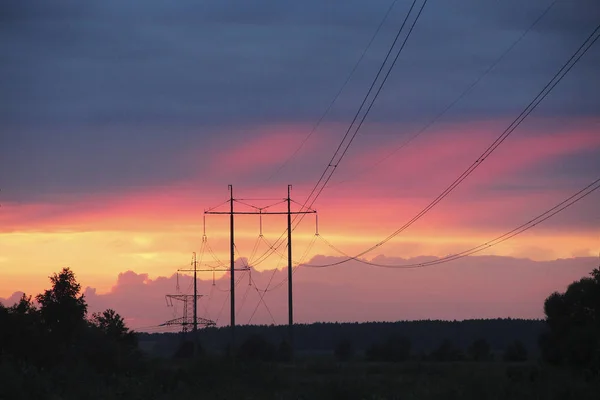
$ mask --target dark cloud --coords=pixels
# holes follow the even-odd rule
[[[219,125],[248,120],[303,120],[314,117],[335,91],[359,55],[389,2],[346,2],[335,4],[317,1],[301,2],[182,2],[173,3],[129,1],[85,3],[62,0],[51,4],[11,2],[3,7],[9,10],[10,21],[2,31],[3,62],[2,71],[6,81],[4,122],[19,124],[110,124],[210,122]],[[429,4],[377,108],[377,118],[395,118],[434,109],[465,86],[520,35],[547,5],[548,1],[483,3],[470,0]],[[520,99],[525,100],[591,30],[600,13],[594,3],[574,5],[560,2],[489,80],[493,98],[487,90],[479,95],[486,98],[483,110],[479,101],[469,105],[481,113],[494,114],[514,109]],[[348,117],[409,5],[400,1],[358,75],[341,102],[339,118]],[[588,81],[593,70],[589,59],[576,75]],[[571,112],[595,99],[585,98],[572,105]],[[511,81],[512,93],[497,92]]]
[[[391,1],[241,1],[119,1],[85,2],[66,0],[49,2],[8,0],[1,4],[0,50],[2,55],[0,93],[1,163],[0,181],[14,193],[32,192],[31,184],[59,191],[75,187],[84,191],[96,187],[167,182],[188,177],[189,165],[176,158],[182,150],[199,144],[207,152],[224,148],[232,132],[244,127],[291,122],[313,124],[345,79]],[[544,10],[550,1],[496,1],[454,0],[430,1],[368,122],[422,123],[440,111],[482,73]],[[596,0],[558,3],[538,25],[479,86],[447,115],[448,119],[492,118],[516,115],[591,31],[600,15]],[[535,115],[598,115],[600,81],[595,79],[600,53],[596,46],[538,110]],[[355,76],[327,120],[348,123],[410,4],[400,0]]]

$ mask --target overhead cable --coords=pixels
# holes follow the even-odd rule
[[[285,160],[278,168],[267,180],[268,181],[272,179],[293,159],[312,136],[315,133],[322,122],[329,113],[337,100],[353,76],[359,65],[364,58],[388,17],[398,0],[393,0],[375,31],[370,40],[357,61],[354,65],[350,73],[326,109],[312,129],[295,150],[290,157]]]
[[[600,188],[600,177],[593,182],[582,189],[541,214],[521,225],[493,239],[467,250],[430,261],[406,264],[383,264],[359,259],[355,260],[367,265],[384,268],[399,269],[406,269],[421,268],[448,262],[475,254],[504,242],[538,225],[575,204],[591,194]],[[302,264],[303,267],[318,268],[331,267],[337,263],[316,265]],[[325,239],[320,237],[328,246],[347,257],[347,254],[338,249]]]
[[[348,257],[347,259],[336,262],[334,265],[342,264],[351,260],[357,260],[362,256],[371,252],[389,241],[404,231],[422,217],[446,197],[482,164],[513,132],[530,114],[587,52],[599,38],[600,25],[598,25],[577,50],[544,87],[526,107],[475,161],[438,196],[416,215],[402,226],[384,239],[353,257]]]

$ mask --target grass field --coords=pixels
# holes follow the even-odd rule
[[[379,400],[389,399],[475,399],[479,400],[492,399],[560,399],[597,400],[600,392],[600,380],[580,373],[527,363],[511,364],[500,362],[477,363],[473,362],[447,363],[420,362],[392,363],[369,363],[361,361],[340,363],[327,359],[304,359],[292,364],[268,363],[238,363],[233,366],[230,360],[216,358],[195,361],[155,359],[118,374],[100,375],[85,366],[45,370],[12,367],[8,364],[0,364],[1,399],[13,400],[30,399],[68,400],[73,399],[104,400],[121,399],[125,400],[258,399],[312,399]]]
[[[278,364],[240,364],[235,367],[205,363],[192,366],[172,365],[169,389],[164,392],[164,399],[172,398],[187,399],[195,398],[212,399],[391,399],[590,399],[597,400],[600,392],[600,383],[597,379],[586,379],[581,374],[529,364],[511,364],[498,362],[482,363],[420,363],[414,362],[393,364],[356,362],[352,363],[337,363],[329,361],[304,361],[294,365]],[[200,396],[194,397],[195,392]]]

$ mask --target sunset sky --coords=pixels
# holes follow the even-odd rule
[[[237,198],[285,198],[290,183],[294,200],[304,201],[339,144],[410,6],[411,1],[397,1],[381,30],[329,113],[294,157],[290,158],[314,127],[356,64],[392,1],[207,1],[107,0],[7,1],[0,3],[0,245],[0,302],[10,303],[19,291],[35,294],[48,287],[48,276],[66,266],[73,268],[94,307],[116,307],[134,327],[155,325],[170,317],[162,296],[175,290],[175,271],[189,266],[192,252],[200,252],[204,210],[228,200],[230,183]],[[519,114],[598,25],[600,17],[598,0],[557,1],[521,41],[517,41],[551,4],[551,0],[518,1],[430,0],[362,129],[317,202],[320,235],[343,251],[353,255],[375,244],[411,219],[464,171]],[[300,269],[296,297],[301,321],[495,317],[502,316],[541,317],[543,298],[599,266],[600,245],[600,190],[550,220],[521,235],[481,253],[489,257],[472,257],[420,271],[384,270],[350,262],[330,269]],[[479,245],[535,217],[600,177],[600,43],[596,43],[532,114],[463,184],[409,229],[365,257],[397,261],[444,256]],[[206,233],[217,257],[228,264],[228,217],[207,216]],[[237,217],[236,243],[240,256],[249,260],[260,229],[258,216]],[[299,259],[315,235],[315,218],[309,215],[294,233],[294,259]],[[257,283],[266,286],[273,269],[286,266],[277,254],[255,267]],[[285,229],[285,216],[263,217],[265,238],[273,243]],[[320,240],[316,240],[305,261],[341,256]],[[440,118],[406,146],[401,147],[483,75],[478,84]],[[266,300],[285,323],[284,286]],[[202,273],[202,290],[223,304],[224,294],[211,294],[211,273]],[[257,296],[248,298],[247,313],[259,303]],[[512,48],[488,74],[482,75],[513,44]],[[257,321],[271,322],[263,307]],[[221,289],[227,287],[227,277],[218,274]],[[330,302],[327,311],[319,307],[320,302]]]

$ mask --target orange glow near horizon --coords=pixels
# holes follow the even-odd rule
[[[138,232],[128,231],[48,232],[44,233],[20,232],[0,235],[2,254],[0,265],[4,276],[0,284],[0,297],[6,297],[18,290],[36,294],[47,285],[47,277],[64,266],[69,266],[75,270],[82,284],[96,288],[101,293],[110,290],[118,274],[127,270],[148,273],[150,277],[171,276],[179,268],[189,268],[192,252],[199,250],[201,233],[191,226],[183,231],[146,231]],[[527,233],[512,241],[508,241],[485,251],[480,254],[509,256],[537,260],[546,260],[594,255],[598,240],[590,235],[547,235],[536,233]],[[404,235],[365,257],[371,259],[378,256],[409,258],[425,255],[442,256],[455,253],[478,245],[493,237],[478,235],[420,235]],[[342,231],[338,232],[327,230],[321,233],[345,253],[354,254],[382,239],[380,235],[349,236]],[[216,231],[209,240],[218,258],[228,265],[228,232]],[[242,256],[248,258],[254,245],[258,231],[254,230],[254,238],[249,232],[237,234],[236,245]],[[303,254],[312,238],[312,233],[295,234],[295,261]],[[305,260],[309,261],[313,255],[338,256],[340,255],[318,240]],[[276,254],[255,268],[261,270],[285,267],[286,261]],[[265,236],[273,243],[281,232]],[[255,254],[261,254],[268,249],[263,243]],[[208,273],[201,273],[200,278],[209,279],[212,275]],[[212,262],[209,255],[205,253],[205,261]]]

